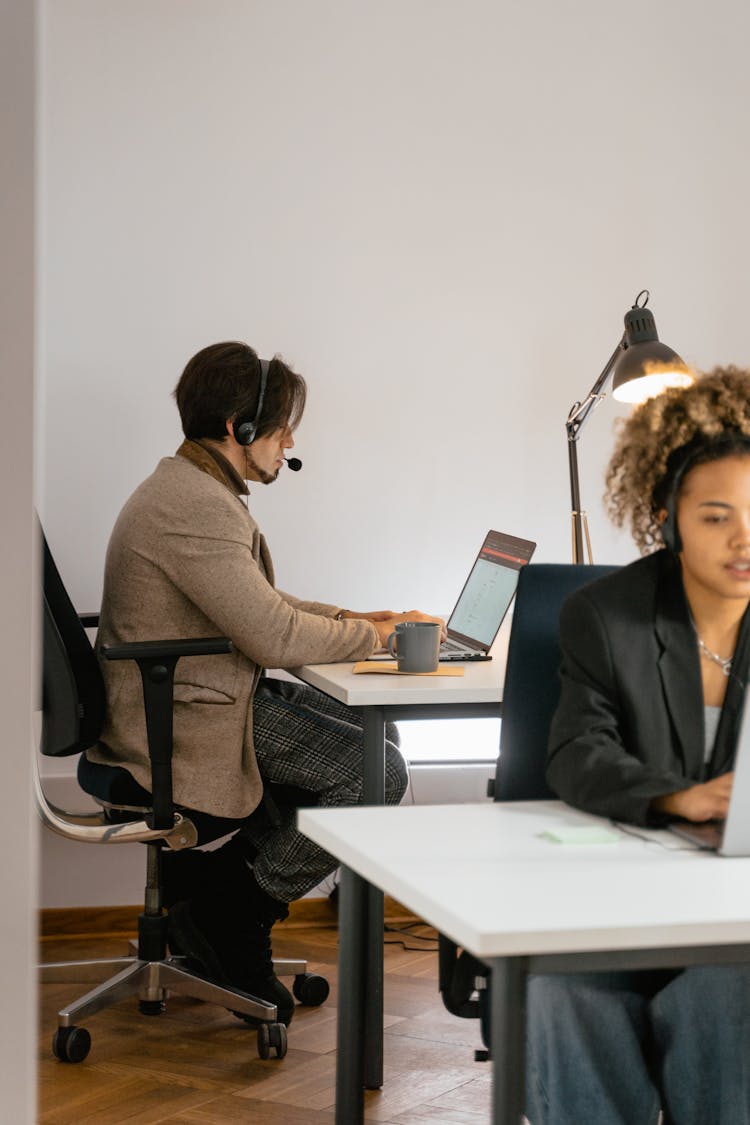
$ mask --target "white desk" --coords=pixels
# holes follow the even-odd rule
[[[365,804],[384,804],[384,730],[386,722],[411,719],[500,716],[502,708],[502,693],[511,620],[508,614],[491,649],[492,660],[465,664],[463,677],[429,677],[376,674],[353,674],[353,663],[309,665],[291,670],[299,679],[346,705],[361,710],[364,721],[365,759]]]
[[[382,674],[353,674],[353,663],[308,665],[294,670],[294,675],[350,707],[368,708],[377,706],[405,708],[454,705],[488,704],[497,707],[501,701],[511,618],[507,617],[491,650],[492,660],[465,663],[463,677],[398,676]]]
[[[364,1040],[369,1033],[355,999],[362,994],[364,899],[361,890],[362,877],[390,894],[487,963],[492,971],[493,1123],[515,1125],[521,1120],[524,1090],[525,977],[527,973],[675,966],[750,960],[750,859],[727,859],[693,850],[666,832],[648,832],[649,842],[623,834],[616,843],[593,845],[557,845],[540,834],[557,824],[606,824],[557,802],[490,804],[299,811],[299,828],[345,864],[340,906],[339,1039],[337,1061],[337,1125],[362,1122]]]
[[[310,665],[292,670],[295,676],[333,698],[362,712],[364,733],[364,785],[363,800],[365,805],[383,805],[385,801],[385,727],[387,722],[411,719],[485,718],[500,716],[507,653],[512,617],[508,614],[491,649],[492,660],[465,663],[462,677],[428,677],[379,674],[353,674],[353,663]],[[365,896],[367,913],[365,1024],[367,1028],[364,1083],[367,1088],[378,1089],[383,1083],[382,1027],[383,1013],[383,966],[382,962],[383,894],[372,886]]]

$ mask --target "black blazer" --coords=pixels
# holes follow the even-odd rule
[[[551,726],[546,775],[549,786],[566,802],[593,813],[645,825],[663,822],[664,818],[648,809],[651,799],[728,771],[732,766],[750,654],[750,610],[744,614],[711,760],[704,764],[704,713],[699,651],[682,582],[679,560],[670,552],[663,549],[582,588],[568,599],[561,612],[562,685],[560,701]]]

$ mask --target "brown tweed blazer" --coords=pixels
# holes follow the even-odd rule
[[[107,554],[98,644],[111,644],[137,640],[222,636],[231,638],[235,650],[229,655],[181,659],[176,668],[173,773],[175,803],[220,816],[238,818],[249,815],[259,802],[263,791],[253,749],[253,697],[262,667],[289,668],[308,663],[356,660],[369,656],[379,642],[376,630],[368,621],[334,619],[339,607],[302,601],[275,589],[272,564],[265,540],[237,493],[243,489],[238,477],[198,444],[186,441],[175,457],[165,458],[127,501],[114,527]],[[144,788],[151,789],[140,677],[135,663],[101,661],[107,696],[107,714],[100,744],[87,752],[93,761],[124,766]]]

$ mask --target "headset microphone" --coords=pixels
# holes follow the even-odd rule
[[[284,459],[286,462],[289,469],[294,472],[298,472],[302,467],[302,462],[299,458],[295,457],[285,458]]]

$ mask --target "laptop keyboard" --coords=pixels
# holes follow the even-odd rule
[[[699,848],[718,851],[722,847],[725,822],[713,820],[706,822],[680,822],[672,823],[667,826],[673,833],[696,844]]]
[[[466,652],[472,651],[465,646],[449,638],[442,642],[441,641],[440,650],[442,652],[457,652],[461,651]]]
[[[440,645],[439,659],[443,661],[448,660],[459,660],[482,659],[482,654],[473,649],[468,648],[464,645],[449,638]]]

